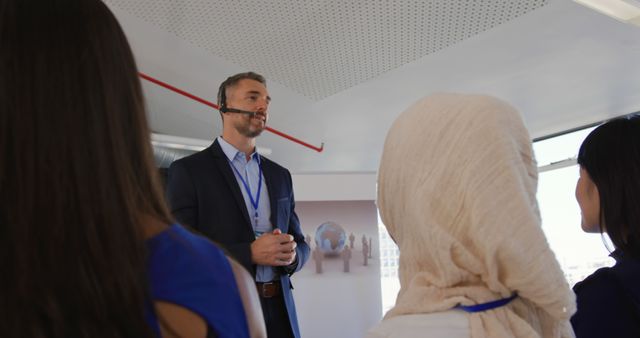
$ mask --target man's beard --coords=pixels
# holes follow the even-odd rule
[[[253,130],[251,130],[251,121],[247,123],[236,124],[235,129],[242,135],[249,138],[254,138],[260,135],[264,129],[264,127]]]

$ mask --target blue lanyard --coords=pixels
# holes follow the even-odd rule
[[[258,213],[258,208],[260,197],[262,182],[262,169],[260,164],[259,155],[258,155],[257,159],[259,170],[259,177],[258,188],[257,193],[255,199],[253,198],[252,193],[250,187],[247,182],[248,176],[246,181],[238,170],[232,162],[232,161],[228,159],[230,165],[235,172],[239,177],[246,191],[249,196],[250,201],[254,209],[255,226],[257,226],[258,218],[259,214]]]
[[[504,298],[497,300],[485,303],[467,306],[461,305],[457,305],[455,308],[461,309],[467,312],[472,313],[485,311],[504,306],[508,304],[518,296],[516,292],[513,295],[507,298]]]

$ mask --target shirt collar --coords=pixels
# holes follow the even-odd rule
[[[240,151],[221,137],[220,135],[217,139],[222,149],[222,150],[230,162],[231,161],[232,161],[240,154],[241,157],[244,157],[244,153],[240,152]],[[257,153],[254,149],[254,152],[250,155],[252,159],[256,159],[259,163],[260,161],[257,157]]]

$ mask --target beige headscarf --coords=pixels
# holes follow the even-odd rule
[[[387,313],[386,318],[403,314],[426,313],[449,310],[458,304],[469,305],[483,303],[507,297],[516,291],[519,296],[507,306],[470,315],[470,329],[474,338],[529,337],[574,337],[568,320],[575,311],[575,299],[541,229],[539,212],[536,200],[537,170],[528,133],[518,112],[508,104],[492,97],[476,95],[438,94],[421,100],[408,109],[395,121],[386,138],[378,179],[378,202],[382,219],[400,249],[399,275],[401,287],[395,307]]]

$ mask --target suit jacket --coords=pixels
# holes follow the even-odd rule
[[[256,239],[243,196],[227,158],[216,139],[211,146],[204,150],[173,162],[169,169],[167,185],[167,196],[173,214],[178,221],[193,228],[211,239],[228,251],[230,255],[243,265],[255,278],[256,266],[251,260],[250,244]],[[296,260],[290,266],[277,268],[292,329],[296,337],[300,337],[295,306],[291,289],[290,275],[301,269],[308,258],[310,251],[302,233],[299,221],[294,209],[295,205],[291,176],[288,170],[261,155],[262,171],[269,194],[271,213],[270,220],[272,225],[293,236],[296,243]]]

